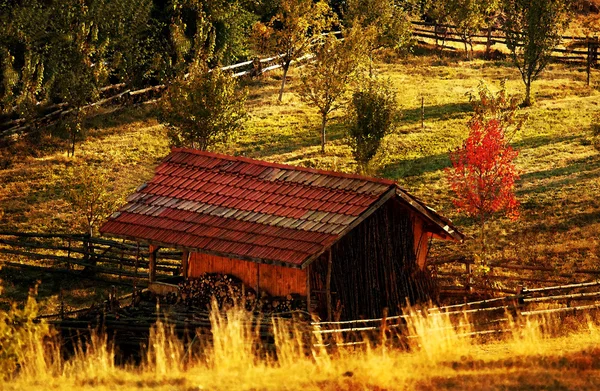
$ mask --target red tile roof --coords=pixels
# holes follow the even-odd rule
[[[175,247],[181,247],[235,258],[300,267],[308,260],[321,253],[350,229],[369,208],[383,198],[390,198],[398,192],[394,181],[273,163],[194,150],[174,148],[157,168],[154,178],[128,197],[128,202],[101,227],[101,233]],[[417,207],[425,207],[419,201]]]

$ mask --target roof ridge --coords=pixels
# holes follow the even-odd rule
[[[171,153],[177,152],[188,153],[208,157],[212,157],[232,161],[240,161],[267,167],[308,172],[312,173],[349,179],[354,179],[388,185],[397,185],[395,181],[389,179],[364,176],[356,174],[352,174],[335,171],[318,169],[287,164],[269,162],[262,160],[254,159],[242,156],[234,156],[194,149],[171,147]]]

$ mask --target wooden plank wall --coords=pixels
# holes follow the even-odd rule
[[[411,213],[411,219],[413,223],[414,243],[414,249],[417,263],[420,269],[424,270],[426,264],[428,252],[429,241],[431,237],[431,233],[426,231],[425,226],[424,220],[415,213]]]
[[[256,289],[257,283],[257,279],[260,284],[260,290],[266,290],[271,296],[285,296],[289,294],[294,293],[306,296],[306,275],[304,270],[297,269],[274,265],[263,264],[199,253],[191,253],[189,261],[189,278],[196,278],[205,273],[212,273],[231,274],[242,280],[247,286]]]

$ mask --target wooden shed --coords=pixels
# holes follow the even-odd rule
[[[128,203],[110,217],[100,230],[103,234],[149,243],[151,266],[158,247],[178,248],[183,250],[182,273],[186,278],[195,278],[206,272],[234,274],[247,285],[275,296],[295,293],[307,297],[308,308],[323,318],[331,318],[336,309],[340,318],[349,319],[379,316],[384,307],[394,314],[407,299],[414,300],[426,297],[428,289],[422,280],[430,239],[462,240],[463,236],[449,221],[389,180],[285,165],[188,149],[174,148],[158,167],[152,180],[140,186],[128,199]],[[151,267],[150,280],[155,278]]]

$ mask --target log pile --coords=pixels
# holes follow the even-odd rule
[[[303,310],[307,307],[305,299],[298,295],[288,295],[284,297],[271,297],[264,289],[258,293],[252,288],[245,286],[242,281],[233,275],[207,273],[197,279],[185,280],[179,284],[179,295],[171,294],[167,296],[166,301],[171,304],[183,304],[188,307],[210,310],[212,298],[216,300],[219,309],[226,309],[238,305],[245,307],[249,311],[261,312],[265,314],[288,312],[296,310]]]

